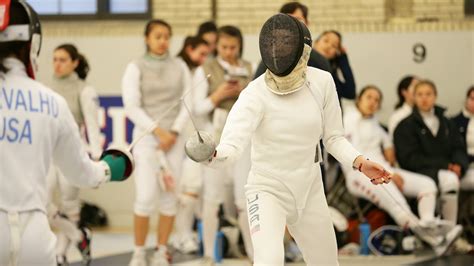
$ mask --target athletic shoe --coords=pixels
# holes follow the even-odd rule
[[[202,257],[202,258],[199,263],[199,265],[204,266],[215,266],[214,260],[212,258],[208,257]]]
[[[454,243],[452,247],[452,252],[449,253],[451,254],[455,254],[462,255],[469,254],[473,254],[474,250],[473,245],[470,244],[466,239],[462,238],[458,238]]]
[[[141,251],[136,251],[133,253],[131,261],[129,262],[129,266],[147,266],[146,255],[145,249]]]
[[[89,229],[85,227],[80,227],[79,230],[80,230],[82,235],[82,239],[77,243],[77,247],[82,257],[82,264],[85,265],[89,266],[91,262],[91,252],[90,248],[91,242],[92,233],[91,233],[90,229]]]
[[[170,254],[168,251],[164,251],[156,250],[153,255],[150,261],[150,266],[169,266],[171,263],[171,259],[172,259]]]
[[[443,256],[448,250],[458,237],[461,235],[462,231],[462,226],[460,225],[456,225],[445,235],[444,240],[441,244],[433,248],[437,256]]]

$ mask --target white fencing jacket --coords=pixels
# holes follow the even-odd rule
[[[45,212],[46,200],[46,176],[52,159],[72,184],[77,186],[96,187],[110,179],[110,170],[105,162],[94,162],[90,160],[81,142],[78,127],[64,99],[55,92],[27,76],[24,65],[20,60],[9,58],[4,61],[4,65],[9,69],[7,73],[0,72],[0,211],[15,212],[38,210]]]
[[[319,164],[321,157],[319,142],[322,138],[325,147],[339,162],[346,166],[352,167],[354,161],[359,154],[345,138],[342,123],[341,111],[334,82],[330,74],[308,66],[305,87],[291,94],[282,96],[272,93],[266,86],[263,75],[252,82],[243,90],[228,116],[217,151],[216,158],[209,166],[216,167],[236,160],[242,153],[247,144],[251,139],[251,157],[252,165],[248,183],[257,184],[265,184],[265,180],[253,180],[269,178],[280,180],[291,192],[297,201],[297,208],[304,208],[306,198],[312,183],[320,174]]]

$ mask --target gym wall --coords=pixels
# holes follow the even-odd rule
[[[396,87],[400,79],[408,73],[433,80],[438,87],[438,102],[448,108],[448,114],[456,114],[462,107],[466,89],[474,83],[474,18],[464,17],[463,0],[319,0],[317,1],[300,1],[308,5],[310,14],[309,19],[313,40],[322,31],[328,29],[338,29],[343,35],[343,43],[348,53],[358,89],[368,84],[378,85],[384,93],[384,99],[380,115],[381,121],[386,123],[396,101]],[[128,62],[144,53],[143,30],[146,21],[48,21],[43,23],[44,37],[40,65],[39,80],[47,82],[52,78],[52,51],[58,45],[66,42],[75,44],[88,59],[91,66],[91,71],[88,81],[102,97],[120,96],[121,92],[120,87],[122,75]],[[270,16],[276,12],[284,1],[274,1],[233,0],[229,1],[217,1],[217,25],[232,24],[240,26],[245,36],[243,58],[256,64],[260,61],[258,47],[258,31],[263,22]],[[171,44],[171,53],[175,54],[181,49],[182,41],[187,34],[194,34],[198,24],[211,18],[211,1],[173,0],[175,1],[153,0],[153,17],[166,19],[173,27],[174,35]],[[82,190],[82,198],[96,203],[107,210],[112,227],[130,229],[132,224],[132,211],[134,195],[133,177],[122,184],[108,184],[98,190]],[[120,132],[113,135],[117,142],[123,142],[125,134]],[[119,114],[114,115],[116,120],[123,123],[123,115]],[[345,101],[343,105],[351,105],[351,101]]]

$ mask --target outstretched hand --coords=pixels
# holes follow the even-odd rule
[[[361,156],[356,159],[356,163],[355,164],[357,169],[369,178],[374,185],[382,184],[386,184],[390,182],[393,174],[389,172],[381,165],[375,162],[373,162],[369,160],[360,159]]]

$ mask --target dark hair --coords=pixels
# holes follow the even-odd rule
[[[395,109],[397,109],[401,107],[405,101],[403,94],[404,91],[408,90],[409,87],[415,77],[411,75],[407,75],[409,76],[406,76],[399,82],[397,90],[398,97],[398,101],[396,105],[395,104]]]
[[[29,41],[13,41],[9,42],[0,42],[0,72],[7,72],[8,70],[4,65],[4,60],[12,55],[13,55],[23,62],[25,66],[29,66]],[[28,15],[22,5],[16,2],[12,2],[10,8],[10,20],[9,25],[30,24]]]
[[[280,8],[280,13],[290,14],[294,13],[297,9],[301,9],[305,20],[308,21],[307,16],[308,18],[308,10],[307,6],[298,2],[289,2],[285,4]]]
[[[358,103],[360,99],[368,90],[372,89],[377,91],[380,97],[380,101],[379,108],[381,105],[381,103],[383,99],[383,94],[382,92],[377,86],[373,85],[365,85],[367,86],[363,87],[357,96],[356,101],[356,103]]]
[[[326,30],[324,31],[317,37],[316,41],[318,41],[324,36],[330,33],[332,33],[336,35],[339,39],[339,47],[337,48],[341,49],[342,45],[342,37],[341,33],[335,30]]]
[[[192,69],[198,66],[195,62],[194,63],[186,52],[187,47],[191,47],[193,49],[197,48],[200,45],[204,45],[208,46],[208,44],[205,40],[198,36],[187,36],[185,39],[183,46],[181,50],[178,54],[177,56],[181,57],[190,69]]]
[[[234,26],[230,25],[226,25],[219,28],[217,34],[217,42],[219,42],[219,38],[223,35],[226,35],[237,38],[239,41],[240,48],[239,51],[239,59],[242,55],[243,51],[243,37],[241,32],[240,29]]]
[[[170,25],[170,24],[163,20],[159,19],[155,19],[151,20],[146,24],[144,34],[146,38],[150,33],[153,27],[153,26],[160,25],[166,27],[169,31],[171,37],[172,33],[172,29]]]
[[[79,53],[77,48],[72,44],[63,44],[56,47],[55,51],[59,50],[63,50],[67,52],[69,55],[72,61],[78,61],[78,65],[77,66],[74,70],[76,72],[80,79],[85,80],[89,72],[90,68],[87,60],[83,55]]]
[[[197,36],[202,37],[205,33],[212,32],[217,33],[217,28],[216,24],[212,21],[208,21],[201,23],[198,28],[197,35]]]
[[[341,33],[335,30],[326,30],[321,33],[316,40],[316,42],[318,41],[324,36],[330,33],[335,34],[339,39],[339,46],[338,48],[340,52],[342,49],[342,37]],[[334,73],[339,67],[339,62],[336,57],[328,60],[330,64],[331,68],[331,69]]]
[[[426,79],[424,80],[420,80],[417,84],[414,89],[415,89],[415,93],[416,91],[419,87],[420,87],[424,85],[426,85],[430,86],[433,90],[435,95],[437,95],[437,90],[436,86],[433,81]]]
[[[467,91],[466,98],[469,98],[470,94],[474,92],[474,85],[470,87]]]

